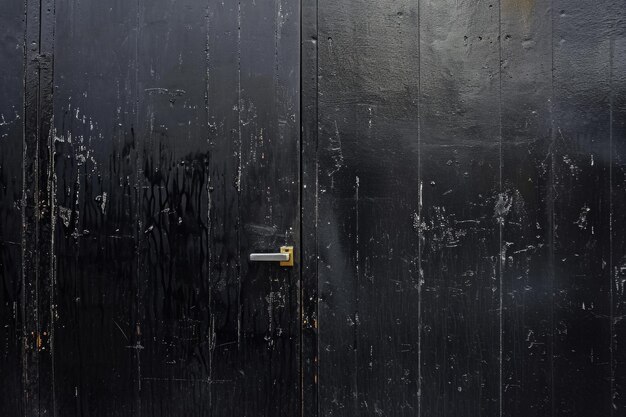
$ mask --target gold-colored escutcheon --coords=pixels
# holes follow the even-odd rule
[[[280,262],[280,266],[286,266],[290,267],[294,266],[294,261],[293,246],[283,246],[279,249],[281,253],[288,253],[289,255],[289,260]]]

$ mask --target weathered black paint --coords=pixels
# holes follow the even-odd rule
[[[624,414],[623,327],[623,190],[625,33],[624,2],[512,1],[496,2],[319,2],[319,229],[319,403],[321,415],[421,415],[425,416],[530,415],[606,416]]]
[[[2,415],[115,416],[351,416],[374,415],[441,416],[620,416],[626,407],[625,301],[626,263],[626,9],[622,1],[503,0],[495,2],[405,0],[370,2],[313,0],[76,2],[69,0],[29,0],[4,6],[0,14],[2,77],[0,83],[0,409]],[[247,262],[250,251],[273,251],[285,243],[297,247],[294,269]]]
[[[31,2],[7,10],[3,56],[10,64],[3,88],[2,158],[2,315],[3,391],[0,409],[13,415],[295,415],[299,408],[299,266],[287,269],[272,265],[250,265],[247,260],[250,251],[273,251],[286,244],[299,248],[300,214],[299,3],[294,1],[218,2],[78,2],[58,0],[55,4]]]
[[[55,215],[53,141],[52,128],[53,114],[52,103],[53,73],[54,5],[52,0],[38,1],[25,1],[26,13],[24,67],[24,123],[22,149],[22,157],[21,239],[22,243],[21,252],[21,279],[22,361],[23,406],[25,415],[36,415],[45,413],[54,407],[54,310],[56,266],[54,262]]]
[[[65,352],[61,355],[55,354],[55,410],[58,415],[133,415],[139,412],[139,372],[142,366],[139,309],[139,246],[141,236],[138,223],[140,194],[138,175],[142,168],[138,155],[145,138],[140,137],[137,84],[138,11],[136,2],[122,2],[112,8],[107,2],[84,2],[56,1],[54,92],[55,158],[57,217],[56,239],[57,275],[56,285],[55,352]]]
[[[318,182],[319,172],[318,149],[318,31],[317,22],[318,0],[306,0],[301,2],[301,20],[302,24],[300,32],[301,82],[301,189],[301,251],[300,255],[301,267],[300,315],[301,335],[300,381],[301,385],[301,416],[315,416],[319,415],[318,375],[319,371],[318,320],[318,255],[319,249],[317,233],[319,221],[318,214]]]
[[[258,1],[246,4],[214,2],[127,2],[114,5],[98,2],[57,2],[55,118],[59,217],[58,282],[59,306],[57,350],[66,353],[57,360],[57,411],[65,415],[223,415],[293,415],[298,408],[298,268],[281,269],[273,265],[249,265],[247,258],[250,251],[271,251],[286,243],[298,246],[299,136],[298,3]],[[94,37],[94,27],[102,31]]]
[[[2,71],[0,78],[0,286],[0,387],[0,408],[14,410],[15,415],[23,415],[22,400],[22,333],[23,325],[21,308],[22,288],[21,282],[22,272],[21,205],[23,185],[22,172],[22,164],[24,117],[24,36],[25,26],[23,2],[13,2],[2,6],[0,13],[0,59]]]

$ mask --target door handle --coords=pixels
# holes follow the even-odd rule
[[[251,253],[249,256],[249,260],[252,262],[280,262],[280,266],[293,266],[294,262],[293,251],[293,246],[282,246],[279,253]]]

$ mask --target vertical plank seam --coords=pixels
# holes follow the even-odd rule
[[[555,244],[554,223],[555,201],[555,176],[554,172],[555,168],[554,149],[556,141],[555,99],[555,89],[554,85],[555,77],[555,55],[554,46],[555,42],[554,29],[554,0],[550,0],[550,26],[551,40],[550,44],[551,56],[550,102],[549,103],[550,121],[551,125],[550,134],[550,142],[548,154],[550,158],[550,168],[548,182],[547,202],[548,230],[548,241],[549,245],[548,260],[548,274],[550,281],[550,323],[549,346],[550,388],[550,400],[551,416],[555,416],[555,405],[554,358],[554,349],[555,333],[554,324],[555,314],[554,309],[556,281],[555,272]]]
[[[24,118],[22,146],[21,259],[22,263],[21,282],[22,347],[21,352],[23,405],[27,414],[38,415],[49,413],[55,415],[54,384],[54,354],[53,345],[55,272],[54,255],[54,195],[53,120],[53,55],[54,33],[54,0],[27,0],[23,2],[25,26],[24,39],[24,72],[23,85],[24,101],[23,106]]]
[[[134,335],[135,345],[133,349],[136,363],[136,393],[135,404],[137,416],[141,417],[141,392],[142,388],[141,377],[141,336],[142,300],[140,288],[141,288],[141,257],[143,245],[143,222],[141,217],[142,197],[143,190],[141,178],[143,163],[142,146],[139,111],[140,105],[140,96],[138,91],[139,85],[139,41],[141,30],[141,0],[136,0],[135,33],[134,63],[135,67],[134,94],[134,113],[135,125],[133,134],[133,138],[136,151],[136,157],[137,165],[135,169],[135,193],[136,197],[135,208],[136,245],[135,252],[136,264],[134,296],[135,300],[134,312],[135,324]]]
[[[206,233],[207,243],[206,271],[208,282],[208,324],[208,365],[208,404],[209,414],[212,410],[212,395],[213,391],[212,382],[212,371],[214,347],[213,332],[212,275],[212,253],[211,238],[213,233],[212,228],[211,209],[212,205],[211,186],[211,162],[212,158],[211,145],[211,125],[209,99],[210,101],[210,0],[207,0],[206,5],[205,25],[206,35],[205,60],[206,69],[205,76],[205,107],[208,128],[207,131],[207,147],[209,151],[207,157],[206,168],[207,183],[206,181],[207,209],[206,215],[207,227]]]
[[[358,342],[359,328],[359,288],[360,284],[359,269],[359,179],[358,175],[355,175],[355,282],[354,289],[355,298],[354,327],[353,343],[354,365],[355,369],[354,374],[354,387],[355,391],[353,394],[355,405],[354,411],[359,410],[359,362],[358,358],[359,350]],[[337,127],[337,136],[339,137],[339,131]],[[334,126],[337,126],[336,121]]]
[[[299,181],[298,185],[299,233],[299,238],[296,247],[298,251],[299,285],[299,312],[298,316],[299,321],[298,334],[299,345],[298,354],[299,355],[298,366],[299,373],[298,378],[299,383],[298,392],[298,413],[300,417],[304,417],[305,402],[304,353],[304,337],[305,297],[304,272],[304,229],[303,225],[304,217],[304,211],[303,207],[304,199],[304,166],[303,168],[304,146],[303,142],[304,136],[304,110],[303,83],[304,77],[302,76],[303,68],[303,55],[302,51],[304,46],[303,37],[303,21],[304,9],[302,4],[304,0],[300,0],[299,17],[299,60],[298,58],[300,77],[298,87],[300,91],[299,100],[300,121],[299,126],[300,139],[299,144],[299,154],[298,169]]]
[[[499,367],[499,379],[498,400],[499,416],[502,417],[503,413],[503,281],[504,267],[506,250],[503,246],[503,233],[505,218],[503,217],[498,223],[498,227],[499,235],[498,239],[499,257],[499,316],[499,355],[498,359]],[[503,193],[502,175],[503,155],[502,151],[503,141],[502,114],[502,67],[503,63],[502,58],[502,1],[498,0],[498,40],[499,62],[499,70],[498,79],[499,85],[498,89],[499,139],[498,149],[499,155],[499,167],[498,178],[500,198],[504,198]]]
[[[299,342],[298,355],[298,379],[299,383],[298,392],[298,413],[300,417],[304,417],[305,400],[304,355],[304,339],[305,297],[304,272],[304,229],[303,225],[304,217],[304,211],[303,207],[304,199],[304,167],[303,169],[304,146],[303,142],[304,136],[304,117],[303,78],[303,55],[302,51],[304,46],[303,37],[303,0],[299,0],[299,34],[298,38],[299,42],[299,58],[298,60],[300,77],[298,87],[300,92],[299,97],[299,104],[298,108],[300,112],[299,125],[299,148],[298,175],[299,179],[298,186],[298,218],[299,222],[298,227],[298,241],[295,242],[298,255],[298,286],[299,290],[298,299],[298,317],[299,321],[298,326],[298,338]]]
[[[314,18],[309,12],[303,0],[300,3],[300,112],[300,231],[300,304],[301,308],[300,323],[300,372],[301,407],[300,415],[304,417],[309,410],[313,413],[313,417],[319,415],[319,366],[318,307],[318,257],[317,226],[318,222],[317,191],[317,140],[318,112],[317,108],[318,50],[318,4],[317,0],[311,0],[315,14]],[[314,46],[313,72],[309,73],[305,60],[304,46],[310,43]],[[314,193],[314,199],[311,206],[309,193]],[[304,330],[311,330],[305,338]],[[312,83],[310,88],[307,83]]]
[[[418,356],[418,370],[417,393],[418,406],[417,415],[421,417],[422,409],[422,334],[423,326],[422,303],[422,289],[424,281],[422,266],[422,248],[423,230],[421,226],[422,222],[422,209],[423,205],[422,194],[422,172],[421,159],[422,155],[421,142],[421,40],[421,1],[417,0],[417,7],[418,31],[417,35],[418,49],[418,67],[417,116],[417,141],[418,153],[417,157],[418,189],[418,223],[417,227],[418,237]]]
[[[615,408],[615,369],[614,350],[615,346],[614,331],[614,281],[613,248],[613,180],[613,110],[614,105],[613,84],[613,72],[614,50],[613,26],[611,23],[609,45],[609,286],[610,308],[610,321],[609,326],[610,338],[609,342],[610,366],[610,416],[613,417]]]
[[[315,77],[314,82],[315,87],[314,91],[315,95],[314,103],[315,113],[315,160],[315,201],[315,213],[314,238],[315,250],[314,254],[315,258],[315,264],[314,278],[315,276],[314,294],[315,298],[314,302],[316,318],[315,332],[316,338],[315,354],[317,360],[314,364],[315,374],[317,379],[315,391],[316,413],[316,417],[320,415],[320,403],[319,399],[320,391],[320,377],[319,373],[321,356],[320,353],[320,343],[319,330],[320,326],[319,307],[319,243],[318,236],[319,214],[319,157],[318,153],[319,141],[319,0],[315,0]]]
[[[56,263],[55,245],[56,241],[56,191],[57,189],[55,157],[56,152],[54,134],[54,103],[53,99],[54,91],[54,52],[56,20],[56,0],[47,0],[49,8],[48,10],[49,14],[50,47],[49,68],[50,73],[49,77],[50,81],[50,123],[48,135],[48,148],[49,152],[48,175],[48,190],[50,201],[50,243],[49,266],[49,279],[51,288],[49,294],[49,310],[50,318],[49,341],[51,361],[51,391],[52,413],[53,417],[57,417],[56,400],[55,369],[55,353],[54,349],[55,319]]]
[[[37,248],[37,244],[29,241],[30,237],[36,240],[36,235],[32,231],[33,227],[28,210],[29,201],[34,199],[33,206],[36,210],[37,201],[36,194],[30,191],[32,180],[28,168],[32,168],[37,178],[37,163],[31,166],[30,161],[32,134],[37,138],[38,116],[38,110],[32,116],[32,108],[39,96],[39,81],[33,96],[33,91],[29,91],[32,74],[32,56],[34,52],[32,45],[31,36],[33,21],[39,26],[38,17],[32,14],[33,0],[24,0],[24,7],[25,30],[24,37],[24,99],[23,108],[24,116],[22,162],[22,194],[21,213],[22,217],[21,232],[22,249],[21,254],[22,269],[21,274],[21,290],[22,341],[21,345],[23,404],[25,415],[31,411],[39,415],[39,409],[38,404],[31,404],[38,401],[37,392],[32,392],[33,378],[38,382],[37,352],[33,347],[32,337],[37,327],[37,303],[32,300],[33,296],[29,286],[33,279],[37,281],[37,269],[32,270],[32,259],[37,266],[36,254],[30,248]],[[29,122],[31,118],[35,118],[35,132],[32,132],[32,126]],[[39,44],[39,28],[36,38]]]
[[[237,316],[237,331],[238,349],[241,349],[241,344],[242,316],[243,312],[241,296],[242,283],[241,268],[241,213],[240,209],[241,193],[242,157],[242,128],[241,110],[242,105],[241,90],[241,1],[238,1],[237,6],[237,98],[238,128],[237,175],[236,181],[237,197],[237,215],[236,220],[237,242],[237,257],[236,262],[238,287],[237,300],[238,311]]]

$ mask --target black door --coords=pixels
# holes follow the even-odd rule
[[[26,23],[22,4],[3,10],[3,72],[1,132],[2,194],[2,339],[2,415],[22,415],[18,404],[24,404],[26,415],[89,416],[295,416],[299,408],[299,260],[300,139],[299,0],[212,1],[60,1],[27,3]],[[294,246],[295,264],[287,268],[276,262],[249,263],[249,253],[278,252],[282,246]],[[23,220],[24,285],[20,287],[20,200],[27,197]],[[26,110],[29,126],[22,146],[21,92],[24,73],[27,81]],[[25,29],[27,58],[23,68],[23,41]],[[24,329],[23,349],[20,354],[19,327]]]

